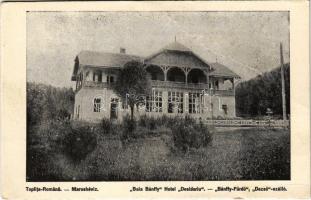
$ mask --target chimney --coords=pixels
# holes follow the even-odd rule
[[[124,48],[120,48],[120,53],[122,54],[126,54],[126,49]]]

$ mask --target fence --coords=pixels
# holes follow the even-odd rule
[[[290,123],[290,121],[288,120],[207,120],[204,122],[208,125],[211,125],[221,127],[289,127]]]

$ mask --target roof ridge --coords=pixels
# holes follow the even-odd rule
[[[179,51],[188,52],[192,52],[192,50],[188,47],[181,43],[176,41],[173,42],[168,44],[169,45],[164,46],[164,48],[162,49],[168,50]]]
[[[144,58],[144,57],[132,54],[123,53],[111,52],[103,51],[87,50],[81,50],[77,55],[79,56],[81,53],[86,52],[91,53],[104,54],[115,55],[128,56],[132,56],[140,58]]]

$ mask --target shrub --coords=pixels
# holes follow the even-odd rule
[[[62,170],[54,162],[56,158],[54,153],[43,147],[35,146],[29,146],[28,148],[27,146],[26,167],[26,177],[27,181],[52,181],[61,180],[62,178]]]
[[[196,124],[196,120],[190,116],[188,115],[186,115],[184,121],[184,123],[195,125]]]
[[[64,141],[64,150],[67,155],[75,162],[78,162],[85,158],[88,154],[94,150],[97,144],[96,136],[95,136],[89,127],[78,127],[80,128],[73,129],[73,131],[65,136]]]
[[[150,130],[155,130],[157,127],[157,119],[154,118],[154,117],[150,117],[152,118],[149,118],[149,122],[148,127]]]
[[[149,117],[146,115],[142,115],[144,116],[141,116],[138,122],[139,126],[147,128],[151,130],[155,130],[160,124],[159,121],[160,120],[153,117]]]
[[[38,125],[34,126],[27,126],[27,157],[26,155],[27,163],[26,161],[27,169],[27,180],[32,181],[41,181],[39,180],[51,181],[62,180],[62,171],[55,161],[58,155],[62,153],[63,146],[65,146],[63,142],[64,137],[72,131],[70,124],[65,121],[50,120],[48,121],[41,121]]]
[[[165,115],[164,115],[158,119],[158,122],[159,126],[165,126],[172,129],[174,127],[181,121],[179,120],[183,120],[184,119],[178,116],[173,117],[169,117]]]
[[[211,133],[208,129],[208,127],[201,122],[199,124],[195,122],[195,120],[187,116],[184,120],[180,120],[172,129],[172,130],[174,145],[176,148],[182,150],[183,152],[187,152],[190,148],[197,148],[204,147],[211,142],[212,138],[212,134]]]
[[[140,117],[138,122],[139,126],[147,128],[148,126],[148,121],[147,123],[148,119],[147,120],[148,116],[147,115],[144,115],[140,116]]]
[[[104,134],[108,134],[112,132],[112,127],[113,129],[112,125],[112,122],[108,119],[107,118],[103,118],[101,125],[102,129]]]
[[[123,119],[122,127],[122,131],[121,140],[123,141],[127,140],[131,138],[135,138],[135,137],[134,133],[137,125],[136,126],[136,122],[135,119],[131,119],[129,115],[126,115]]]

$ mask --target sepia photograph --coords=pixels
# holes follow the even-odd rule
[[[291,160],[290,43],[290,13],[285,11],[107,11],[27,11],[26,16],[26,102],[27,106],[26,143],[26,182],[105,181],[228,181],[291,180]]]

